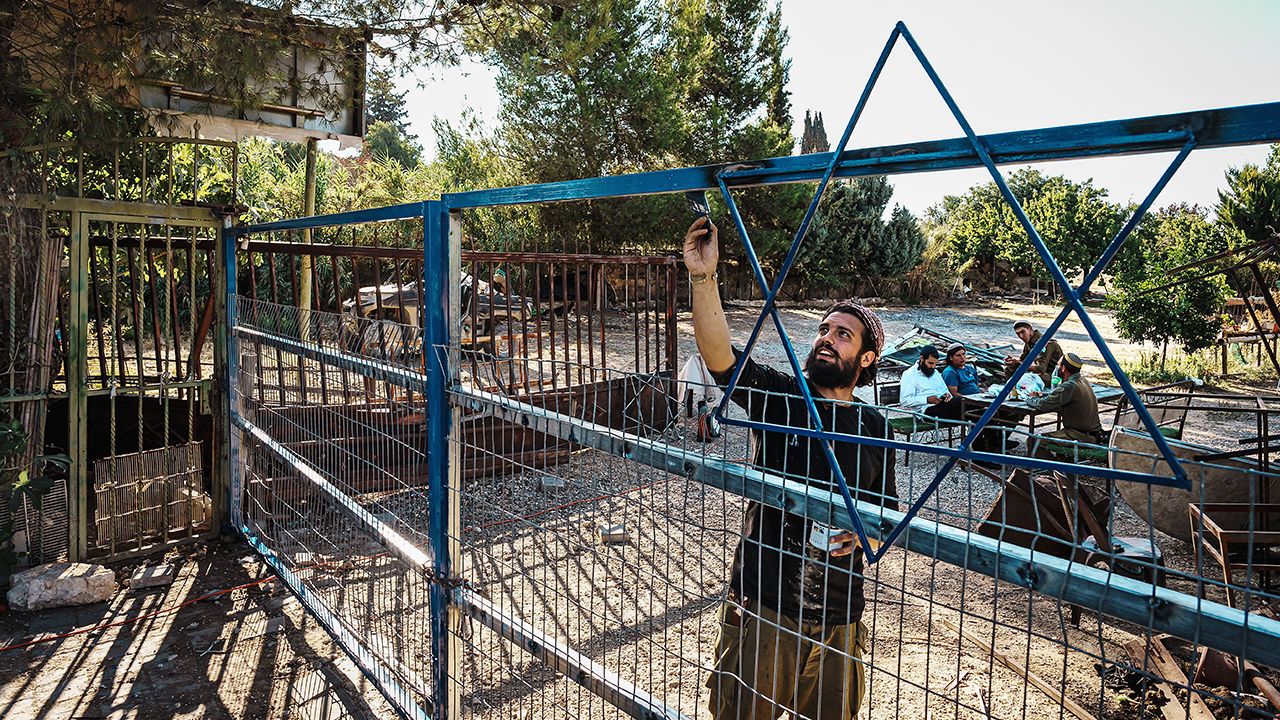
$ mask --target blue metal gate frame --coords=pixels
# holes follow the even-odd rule
[[[461,264],[457,246],[448,240],[459,210],[718,189],[728,205],[767,301],[743,355],[755,344],[766,317],[772,316],[796,372],[799,362],[772,303],[786,277],[825,186],[831,179],[986,167],[1068,301],[1028,358],[1033,358],[1075,310],[1148,428],[1155,425],[1083,306],[1082,297],[1107,266],[1191,150],[1280,141],[1280,102],[979,136],[974,133],[906,27],[900,23],[892,31],[835,152],[757,160],[745,166],[713,165],[444,195],[440,200],[224,229],[228,335],[228,399],[238,370],[235,250],[240,239],[262,232],[423,218],[424,296],[432,300],[424,329],[428,360],[425,375],[296,343],[293,349],[376,377],[392,377],[426,393],[428,404],[429,552],[411,547],[375,518],[360,516],[361,524],[393,552],[432,578],[431,609],[434,698],[430,709],[405,706],[408,695],[383,672],[358,639],[292,576],[242,521],[239,435],[256,429],[231,406],[231,521],[405,717],[449,716],[449,609],[457,607],[557,665],[577,667],[574,680],[593,688],[618,688],[621,681],[585,664],[582,656],[497,610],[460,584],[449,559],[449,486],[449,443],[453,405],[479,403],[614,454],[687,476],[766,503],[800,503],[815,517],[824,515],[870,542],[862,518],[873,520],[864,504],[854,502],[842,477],[843,502],[779,487],[766,476],[603,428],[591,428],[541,409],[456,386],[445,350],[455,341],[450,335],[450,271]],[[1280,623],[1202,600],[1189,601],[1179,594],[986,539],[916,517],[919,502],[906,513],[890,513],[869,531],[886,542],[873,561],[900,537],[907,547],[1127,620],[1138,622],[1272,665],[1280,664]],[[1114,155],[1175,152],[1173,161],[1079,286],[1071,286],[1003,180],[998,165]],[[963,138],[850,150],[845,146],[897,37],[903,37],[963,129]],[[817,180],[820,185],[774,284],[767,284],[730,191],[746,187]],[[1045,470],[1074,468],[1054,461],[975,453],[967,440],[958,448],[931,449],[948,459],[930,489],[960,460],[997,459],[1004,463]],[[1152,433],[1173,474],[1167,477],[1098,468],[1089,472],[1105,477],[1187,487],[1187,478],[1158,431]],[[786,430],[836,443],[850,441],[920,453],[921,446],[889,439],[838,435],[824,431],[814,413],[815,428]],[[632,688],[611,701],[638,717],[664,716],[660,703]],[[1008,393],[1001,393],[977,425],[988,423]],[[769,426],[723,418],[753,429]],[[282,346],[294,340],[266,338]]]
[[[279,348],[282,338],[239,327],[236,250],[242,238],[275,231],[422,218],[423,243],[428,262],[424,267],[447,268],[447,245],[442,245],[437,200],[326,216],[309,217],[244,227],[224,226],[223,237],[227,325],[228,378],[224,390],[231,424],[229,520],[255,550],[401,716],[409,720],[423,720],[443,716],[441,698],[447,697],[448,669],[440,660],[448,654],[447,611],[451,595],[444,578],[451,577],[445,523],[449,425],[448,401],[444,391],[448,371],[447,360],[432,352],[426,377],[389,364],[352,357],[345,358],[348,369],[427,394],[429,415],[428,478],[430,549],[418,548],[381,520],[351,500],[300,458],[242,415],[232,393],[239,373],[239,335],[244,334]],[[242,507],[243,481],[241,437],[248,434],[328,495],[340,509],[413,571],[429,576],[432,635],[432,691],[427,708],[421,707],[362,639],[343,624],[342,619],[305,585],[245,521]],[[446,302],[428,317],[427,340],[434,345],[448,343]],[[299,340],[287,350],[311,359],[329,360],[324,349]],[[444,286],[440,273],[424,272],[423,288],[436,298]]]

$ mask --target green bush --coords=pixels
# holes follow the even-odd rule
[[[1128,362],[1122,363],[1122,368],[1135,384],[1151,386],[1183,381],[1190,379],[1205,379],[1217,374],[1215,370],[1216,359],[1212,352],[1205,351],[1188,354],[1176,351],[1170,354],[1162,361],[1161,352],[1142,353],[1138,362],[1134,363]]]

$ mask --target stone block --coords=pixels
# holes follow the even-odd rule
[[[605,544],[623,544],[629,542],[629,534],[624,524],[607,524],[601,524],[600,531],[601,542]]]
[[[13,575],[7,597],[10,607],[16,610],[34,610],[90,604],[109,600],[119,590],[114,572],[104,566],[82,563],[59,562],[41,565]]]
[[[129,579],[129,587],[134,590],[172,585],[176,577],[177,567],[171,564],[161,564],[163,565],[139,567]]]

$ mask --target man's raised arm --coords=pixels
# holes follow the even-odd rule
[[[706,216],[697,219],[690,227],[684,240],[683,251],[684,262],[690,276],[694,332],[698,349],[708,369],[713,372],[725,372],[734,366],[735,358],[731,344],[729,330],[719,295],[717,270],[718,262],[718,230]]]

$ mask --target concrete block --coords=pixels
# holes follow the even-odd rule
[[[109,600],[118,590],[114,572],[104,566],[82,563],[57,562],[41,565],[13,575],[7,597],[10,607],[16,610],[34,610],[90,604]]]
[[[170,564],[141,567],[136,570],[129,580],[129,587],[133,590],[137,590],[171,585],[177,577],[177,566]]]
[[[566,487],[565,479],[551,475],[544,475],[539,478],[539,489],[543,491],[557,490]]]
[[[600,525],[600,535],[602,544],[621,544],[629,542],[629,533],[624,524],[619,523],[615,524],[605,523]]]

